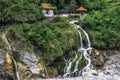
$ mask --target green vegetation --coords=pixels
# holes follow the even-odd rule
[[[11,24],[23,22],[34,22],[40,20],[40,21],[44,19],[44,17],[42,13],[41,14],[41,10],[38,3],[39,3],[39,0],[0,0],[0,24],[7,24],[5,25]]]
[[[120,9],[120,1],[118,0],[81,0],[83,1],[79,0],[56,0],[58,1],[54,0],[40,0],[41,4],[43,2],[48,2],[56,6],[57,6],[58,10],[61,9],[68,9],[72,12],[75,12],[76,9],[82,5],[83,6],[87,9],[88,9],[88,13],[89,13],[83,21],[80,21],[80,25],[88,32],[92,41],[92,46],[99,49],[120,49],[120,35],[119,37],[120,32],[118,31],[120,28],[119,21],[120,23],[120,15],[119,17]],[[74,17],[73,17],[73,19],[79,19]],[[72,20],[72,18],[68,19],[71,20]]]
[[[98,6],[101,6],[101,8],[97,10],[97,9],[92,10],[86,17],[83,21],[80,21],[81,24],[84,29],[88,32],[90,36],[92,41],[93,47],[100,49],[120,49],[120,34],[119,36],[120,32],[119,33],[120,25],[119,26],[120,19],[120,15],[119,17],[120,9],[120,1],[108,1],[107,3],[107,0],[106,1],[106,4],[103,6],[102,7],[103,3],[102,5],[98,4]]]
[[[0,18],[1,28],[9,28],[13,38],[27,42],[33,45],[35,50],[38,50],[39,53],[44,53],[44,57],[48,58],[46,57],[50,54],[47,53],[56,53],[58,54],[53,54],[51,58],[50,58],[52,61],[54,56],[61,56],[67,51],[73,47],[78,46],[77,44],[78,40],[77,37],[77,33],[72,25],[69,24],[68,20],[61,18],[57,17],[53,19],[47,20],[46,19],[41,12],[40,5],[40,4],[44,2],[48,2],[54,5],[55,6],[57,6],[58,10],[63,8],[72,10],[71,11],[71,12],[75,12],[76,8],[77,8],[82,5],[86,8],[88,9],[88,14],[85,19],[80,21],[80,25],[89,33],[91,41],[92,41],[92,45],[94,48],[105,49],[120,49],[120,35],[119,31],[120,27],[119,28],[120,16],[119,17],[120,9],[120,1],[116,0],[115,1],[111,0],[82,0],[84,1],[78,0],[57,0],[59,1],[53,0],[17,0],[19,1],[13,0],[1,0],[0,3]],[[71,17],[69,20],[76,19],[78,20],[78,16],[74,16],[76,17]]]
[[[9,30],[9,38],[14,41],[21,41],[28,44],[28,45],[32,46],[32,47],[37,55],[39,55],[40,59],[44,61],[47,64],[54,64],[53,62],[59,58],[63,60],[62,58],[64,57],[65,53],[71,50],[76,49],[77,49],[78,43],[77,31],[76,30],[72,25],[70,25],[68,20],[59,17],[53,18],[55,19],[49,18],[46,19],[42,13],[41,14],[40,4],[39,0],[17,0],[19,1],[13,0],[1,0],[0,3],[0,31]],[[16,55],[15,56],[17,59]],[[61,64],[56,64],[59,65]]]
[[[57,6],[58,10],[61,9],[68,9],[72,12],[75,12],[76,9],[82,5],[83,6],[87,9],[88,9],[88,13],[89,13],[83,21],[80,21],[80,24],[89,34],[92,42],[92,46],[95,48],[102,49],[120,49],[120,35],[119,37],[120,31],[119,33],[120,25],[119,26],[120,18],[120,14],[119,16],[120,10],[120,1],[118,0],[81,0],[83,1],[79,0],[56,0],[58,1],[54,0],[40,0],[42,4],[42,2],[48,2],[56,6]],[[74,17],[72,18],[68,19],[70,20],[75,19],[79,19]]]
[[[63,56],[64,53],[68,50],[72,49],[74,47],[78,48],[77,47],[78,40],[77,37],[77,33],[74,27],[70,25],[67,21],[67,20],[57,17],[55,18],[53,23],[51,23],[48,21],[37,22],[32,24],[25,23],[17,25],[11,25],[9,29],[11,34],[14,39],[21,40],[30,44],[34,46],[34,49],[38,51],[40,56],[42,55],[43,57],[43,59],[48,60],[53,60],[57,58],[58,57]]]
[[[9,36],[14,40],[22,41],[32,46],[37,55],[39,55],[40,59],[43,60],[49,67],[49,63],[53,68],[55,64],[56,65],[60,67],[58,68],[62,71],[64,63],[62,63],[64,59],[61,58],[68,57],[68,55],[71,60],[74,55],[73,49],[74,50],[76,50],[79,44],[78,43],[78,35],[76,30],[73,25],[69,24],[69,20],[73,20],[74,19],[79,20],[79,16],[76,16],[66,19],[58,17],[52,18],[47,18],[43,15],[41,11],[40,4],[44,2],[48,2],[57,7],[57,10],[62,9],[70,9],[71,12],[75,12],[76,9],[82,5],[87,9],[88,9],[88,14],[85,18],[84,20],[80,20],[79,23],[88,33],[92,42],[92,47],[95,48],[107,50],[108,49],[120,49],[120,31],[119,33],[120,25],[119,26],[120,18],[120,14],[119,16],[120,10],[120,0],[0,0],[0,31],[5,30],[9,30]],[[84,60],[81,60],[79,67],[80,68],[84,66]],[[3,44],[1,42],[0,44],[0,48],[1,48]],[[85,35],[83,35],[83,38],[85,38]],[[0,41],[2,41],[1,38]],[[1,31],[0,34],[2,33]],[[16,56],[18,55],[13,55]]]

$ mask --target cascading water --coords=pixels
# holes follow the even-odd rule
[[[75,77],[77,77],[81,75],[84,75],[88,73],[92,70],[93,67],[91,63],[90,55],[92,50],[90,40],[88,35],[85,30],[82,29],[79,25],[75,24],[77,21],[71,21],[70,23],[74,25],[78,32],[78,33],[80,40],[80,47],[79,47],[77,52],[80,52],[82,54],[76,54],[76,51],[75,54],[76,55],[73,60],[69,61],[71,60],[66,60],[65,58],[66,65],[64,69],[64,73],[63,77],[69,77],[73,74],[75,73]],[[84,57],[86,61],[86,63],[87,65],[81,70],[78,69],[79,64],[81,59],[83,58],[81,57]],[[82,37],[80,30],[85,34],[88,44],[86,49],[83,44]],[[73,62],[75,62],[74,70],[72,72],[71,70]]]
[[[14,58],[13,55],[12,49],[11,46],[6,37],[7,32],[5,33],[4,31],[2,37],[4,42],[7,44],[9,52],[14,64],[16,71],[16,76],[17,80],[21,80],[20,79],[18,68],[17,63]]]
[[[47,77],[49,80],[48,72],[46,66],[44,64],[44,69]]]
[[[71,73],[72,63],[75,62],[78,56],[77,55],[75,51],[76,56],[75,57],[72,61],[68,60],[70,61],[66,60],[65,59],[66,65],[64,69],[64,73],[66,73],[62,76],[65,77],[68,75],[71,76],[69,75],[73,73]]]

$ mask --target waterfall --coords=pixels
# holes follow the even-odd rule
[[[46,66],[44,64],[44,67],[45,73],[48,79],[49,79],[48,72]]]
[[[2,37],[3,41],[7,44],[8,48],[11,58],[13,61],[16,71],[16,76],[17,80],[20,80],[19,71],[18,72],[18,67],[17,63],[14,58],[13,55],[12,49],[10,44],[6,37],[7,32],[3,32]]]
[[[65,61],[66,65],[64,69],[64,73],[63,77],[69,77],[73,74],[75,74],[75,78],[76,77],[87,74],[88,73],[92,70],[93,66],[91,63],[91,60],[90,55],[92,51],[91,45],[89,37],[87,33],[84,29],[81,29],[83,28],[78,25],[74,23],[78,22],[76,21],[73,21],[69,22],[73,25],[74,25],[78,32],[79,39],[79,43],[80,45],[77,52],[75,52],[75,56],[76,55],[72,61],[68,60],[65,59]],[[78,67],[80,62],[80,61],[83,57],[86,61],[86,66],[81,70],[80,71]],[[83,43],[81,32],[81,31],[85,34],[87,41],[88,45],[87,43],[87,48],[83,47],[85,46]],[[72,66],[74,68],[73,71],[71,70]],[[71,65],[73,64],[74,61],[75,63],[75,65]]]
[[[69,74],[71,74],[72,63],[75,62],[78,56],[77,55],[75,51],[76,56],[75,57],[72,61],[68,60],[70,61],[65,60],[66,64],[65,68],[64,69],[64,73],[66,73],[62,76],[65,77]]]

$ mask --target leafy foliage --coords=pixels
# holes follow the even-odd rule
[[[120,27],[120,23],[119,25],[120,19],[120,5],[120,1],[118,0],[0,0],[0,26],[1,24],[0,29],[4,28],[8,30],[9,29],[10,30],[10,34],[13,39],[15,39],[23,41],[33,46],[36,53],[41,57],[39,58],[43,60],[48,64],[54,64],[54,65],[52,65],[53,68],[56,63],[57,66],[58,64],[62,69],[64,64],[62,58],[66,56],[67,57],[69,56],[70,58],[74,56],[73,53],[74,55],[73,49],[77,49],[78,43],[78,37],[76,29],[71,25],[69,24],[68,20],[59,17],[51,18],[47,18],[47,21],[46,19],[41,12],[40,5],[42,3],[51,3],[52,5],[57,7],[57,10],[62,9],[68,9],[72,12],[76,12],[76,9],[82,5],[84,7],[88,9],[88,13],[89,13],[85,18],[84,20],[80,20],[80,25],[89,33],[91,41],[92,41],[92,45],[94,48],[103,49],[120,49],[120,31],[119,33]],[[79,17],[80,16],[76,16],[69,18],[69,20],[77,19],[78,21]],[[84,64],[83,65],[84,61],[83,59],[80,63],[79,68],[81,68]],[[1,44],[0,46],[2,49],[3,45],[4,44]],[[84,34],[82,39],[86,38]],[[87,43],[84,39],[83,42]],[[13,55],[16,56],[18,55]],[[59,64],[58,63],[59,60]]]
[[[35,50],[39,51],[39,52],[43,54],[38,54],[45,57],[42,57],[43,59],[48,60],[53,60],[57,58],[55,57],[63,56],[64,53],[68,50],[72,49],[73,47],[77,47],[77,44],[76,44],[78,40],[77,39],[77,34],[75,28],[69,24],[66,20],[62,19],[59,19],[59,21],[56,18],[55,20],[59,22],[52,23],[47,22],[49,21],[37,22],[33,24],[24,23],[19,25],[14,25],[10,27],[10,31],[14,38],[24,40],[24,41],[29,43],[33,45]]]
[[[86,29],[91,36],[93,45],[95,47],[103,49],[120,49],[120,41],[119,43],[120,38],[119,33],[120,35],[119,28],[120,30],[119,20],[120,22],[119,13],[120,10],[118,9],[119,7],[120,1],[115,1],[117,2],[111,2],[113,3],[108,2],[112,5],[106,5],[105,7],[107,8],[103,9],[101,7],[102,13],[99,8],[99,10],[92,10],[86,17],[82,22],[81,20],[81,23],[84,29]],[[112,6],[112,9],[111,7]]]
[[[41,12],[41,8],[40,10],[38,3],[38,0],[0,0],[0,22],[14,23],[19,22],[32,22],[38,20],[42,20],[44,17]]]

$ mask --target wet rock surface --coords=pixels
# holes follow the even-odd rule
[[[5,54],[1,52],[3,51],[0,50],[0,65],[4,65],[5,63]]]
[[[102,64],[102,67],[104,63],[105,63],[104,67],[102,69],[98,70],[93,70],[89,72],[89,73],[81,77],[75,77],[56,79],[57,78],[53,79],[47,79],[50,80],[120,80],[120,53],[113,55],[108,58],[107,59],[108,55],[106,58],[107,52],[104,57],[104,55],[100,55],[100,53],[95,56],[99,59],[95,59],[97,65],[101,66]],[[22,44],[20,45],[20,44],[21,42],[15,45],[16,52],[17,51],[19,54],[19,61],[21,62],[22,68],[20,69],[18,69],[22,72],[19,73],[23,74],[19,76],[25,76],[21,78],[24,79],[22,80],[27,79],[29,80],[35,78],[35,80],[45,80],[40,78],[48,78],[45,76],[47,76],[46,72],[44,68],[44,64],[41,64],[43,67],[40,66],[38,62],[38,60],[34,52],[30,51],[27,51],[27,47],[26,45],[22,45]],[[52,68],[48,66],[47,65],[48,74],[50,77],[50,78],[58,76],[58,71],[54,67]],[[0,68],[0,80],[5,78],[6,76],[6,80],[8,78],[12,78],[11,75],[10,75],[4,70]],[[4,66],[6,60],[5,53],[3,53],[0,49],[0,65]],[[25,71],[22,71],[20,70],[23,70],[23,64],[25,67]],[[19,44],[20,46],[19,48]]]
[[[23,42],[19,41],[14,41],[14,46],[17,52],[18,51],[25,50],[29,47]]]
[[[38,61],[38,60],[35,55],[36,54],[33,54],[27,51],[23,51],[22,53],[21,51],[20,59],[23,63],[29,67],[29,69],[32,73],[33,74],[40,74],[40,69],[37,63]]]
[[[68,78],[56,79],[48,79],[51,80],[120,80],[120,54],[118,54],[110,56],[108,62],[107,60],[104,66],[101,70],[93,70],[91,71],[87,74],[83,76],[79,77],[74,77],[76,78],[72,77]]]
[[[0,80],[14,80],[11,76],[4,71],[5,70],[0,69]]]
[[[5,68],[6,58],[5,53],[2,52],[2,50],[0,50],[0,80],[15,80],[11,77],[12,76],[8,74],[6,70],[5,72]]]
[[[102,70],[99,70],[94,72],[94,70],[89,74],[86,75],[81,78],[78,78],[82,80],[82,79],[86,80],[90,79],[88,80],[120,80],[120,54],[118,54],[110,56],[108,62],[107,60]],[[97,74],[98,75],[93,75],[93,73]]]
[[[112,76],[120,76],[120,54],[116,54],[116,55],[111,56],[107,62],[106,63],[103,69],[104,69],[106,74],[108,74]],[[120,77],[119,78],[120,80]]]

